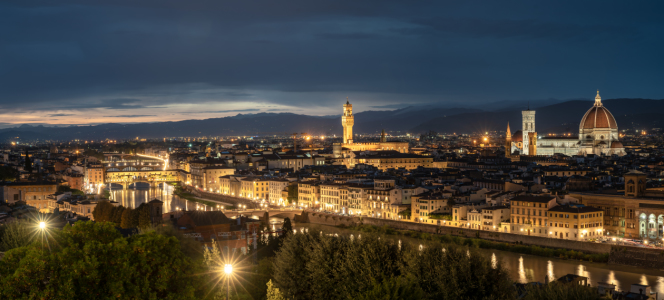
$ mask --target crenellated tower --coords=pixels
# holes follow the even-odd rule
[[[354,124],[354,117],[352,113],[352,104],[349,103],[348,96],[347,101],[343,106],[342,124],[343,128],[343,144],[353,144],[353,132],[352,128]]]

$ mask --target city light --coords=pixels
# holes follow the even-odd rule
[[[233,269],[232,265],[230,264],[225,264],[224,268],[224,272],[229,275],[232,273]]]

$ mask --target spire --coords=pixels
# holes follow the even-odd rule
[[[506,135],[507,138],[511,138],[511,131],[509,126],[509,122],[508,121]]]
[[[597,90],[597,94],[595,98],[595,106],[602,106],[601,99],[599,92],[599,90]]]
[[[349,104],[348,95],[347,98],[347,103],[345,104]]]

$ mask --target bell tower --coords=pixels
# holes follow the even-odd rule
[[[528,147],[528,155],[532,155],[533,156],[537,155],[537,132],[530,132],[528,136],[528,142],[529,140]]]
[[[527,110],[522,111],[522,125],[523,147],[523,155],[535,155],[530,153],[529,149],[530,142],[531,142],[529,138],[530,134],[536,132],[535,123],[535,111],[529,109],[529,106]]]
[[[508,121],[506,134],[505,149],[505,157],[507,158],[511,158],[511,153],[512,153],[511,149],[512,139],[511,133],[509,125],[509,123]]]
[[[353,133],[352,128],[354,124],[354,117],[352,113],[352,104],[349,103],[348,96],[347,101],[343,106],[342,124],[343,128],[343,144],[353,144]]]

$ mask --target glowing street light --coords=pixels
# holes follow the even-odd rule
[[[42,221],[43,222],[39,222],[39,227],[42,231],[43,230],[46,228],[46,223]]]
[[[224,269],[225,274],[226,272],[227,278],[227,300],[229,300],[229,293],[230,287],[229,289],[230,277],[232,273],[233,269],[233,268],[231,264],[225,264]]]

